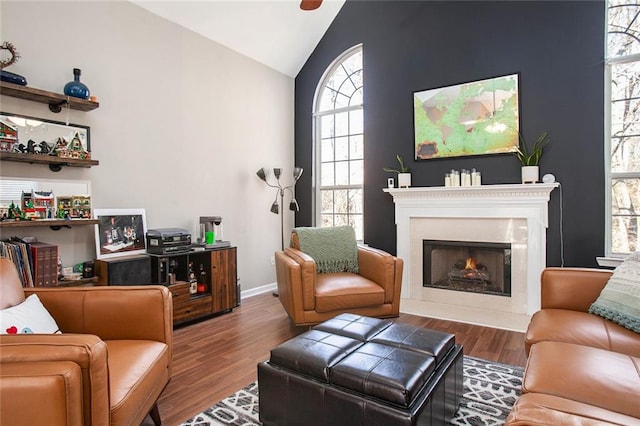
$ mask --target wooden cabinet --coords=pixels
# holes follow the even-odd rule
[[[217,314],[232,311],[238,304],[237,267],[237,247],[229,247],[195,252],[190,252],[167,255],[151,255],[152,283],[168,285],[173,297],[174,325],[184,323]],[[202,282],[204,276],[203,291],[194,294],[190,294],[189,271],[190,263],[198,280]],[[170,274],[174,274],[172,279]]]

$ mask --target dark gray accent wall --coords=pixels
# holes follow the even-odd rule
[[[475,168],[482,172],[483,184],[520,183],[520,164],[513,155],[482,156],[422,161],[413,161],[413,92],[513,73],[520,74],[520,120],[522,133],[532,141],[541,131],[549,131],[552,141],[540,161],[541,175],[552,172],[562,185],[563,228],[560,224],[560,190],[554,190],[551,197],[547,243],[547,262],[550,267],[561,264],[561,228],[563,229],[565,266],[596,266],[595,257],[604,255],[605,200],[604,183],[604,38],[605,6],[602,1],[469,1],[376,1],[348,0],[295,80],[295,164],[304,167],[305,173],[295,189],[301,210],[296,217],[297,226],[311,226],[313,218],[312,168],[313,158],[311,111],[314,93],[322,75],[335,58],[352,46],[362,43],[364,55],[365,195],[364,239],[369,245],[396,253],[396,236],[393,198],[382,191],[390,174],[382,171],[383,166],[396,166],[395,153],[402,154],[412,168],[412,186],[442,186],[447,170]]]

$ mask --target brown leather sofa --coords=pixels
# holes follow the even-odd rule
[[[347,272],[318,274],[314,259],[300,250],[297,235],[293,232],[290,247],[275,253],[277,283],[280,302],[293,322],[299,326],[315,325],[342,313],[350,313],[365,316],[383,318],[399,316],[399,308],[403,267],[403,260],[395,257],[381,250],[358,245],[359,274]]]
[[[580,268],[546,268],[541,275],[541,310],[533,315],[525,335],[525,346],[528,356],[521,396],[516,402],[505,425],[601,425],[605,424],[640,425],[640,335],[599,316],[588,313],[589,307],[598,297],[611,275],[612,271]]]
[[[172,301],[167,287],[157,286],[39,288],[22,289],[16,268],[10,260],[0,257],[0,310],[17,305],[31,294],[36,293],[61,330],[62,334],[32,334],[0,335],[0,425],[139,425],[149,413],[156,424],[161,424],[156,402],[171,377],[172,359]]]

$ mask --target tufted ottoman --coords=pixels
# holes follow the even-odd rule
[[[259,410],[261,422],[266,425],[431,425],[446,424],[454,414],[462,394],[463,366],[462,346],[456,345],[454,335],[384,320],[349,314],[342,314],[319,325],[271,350],[270,360],[258,364]]]

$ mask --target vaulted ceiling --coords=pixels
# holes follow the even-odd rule
[[[345,0],[324,0],[318,9],[311,11],[301,11],[299,0],[142,0],[130,0],[144,9],[204,36],[287,75],[295,77],[306,61],[343,5]]]

